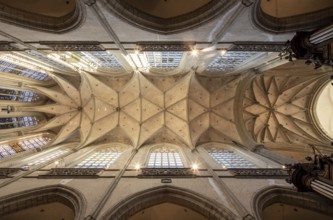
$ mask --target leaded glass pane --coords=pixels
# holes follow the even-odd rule
[[[215,161],[221,165],[225,166],[227,168],[256,168],[257,166],[242,157],[238,154],[233,151],[225,150],[209,150],[208,152],[215,160]]]
[[[148,168],[183,168],[184,166],[180,158],[180,156],[178,152],[173,152],[169,151],[169,149],[164,148],[162,149],[158,149],[150,154],[147,165]]]
[[[114,151],[99,151],[101,152],[96,152],[79,163],[75,165],[75,168],[108,168],[111,164],[115,162],[116,159],[120,156],[120,152]]]
[[[54,152],[53,152],[34,161],[27,164],[26,166],[33,166],[41,164],[47,162],[56,158],[66,153],[67,152],[69,151],[67,150],[59,150]]]
[[[164,69],[169,70],[167,69],[172,69],[178,67],[180,63],[183,56],[183,52],[169,51],[154,51],[150,52],[145,52],[146,55],[149,63],[152,68]]]
[[[48,74],[40,71],[34,70],[30,68],[25,67],[9,62],[4,60],[0,60],[0,71],[17,75],[33,79],[42,81],[47,80],[51,79],[50,78]]]

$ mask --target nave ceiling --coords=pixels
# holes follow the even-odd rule
[[[28,87],[35,89],[53,101],[41,106],[29,107],[21,107],[21,110],[42,112],[52,115],[51,120],[32,132],[51,130],[55,128],[58,133],[53,144],[64,143],[69,139],[73,139],[75,132],[79,132],[80,143],[79,148],[100,143],[118,142],[127,144],[137,148],[146,144],[161,143],[170,143],[192,148],[207,142],[236,143],[241,145],[254,146],[262,144],[276,151],[283,151],[293,146],[294,150],[308,152],[312,149],[307,144],[312,144],[325,147],[328,143],[314,127],[311,117],[312,110],[310,104],[314,93],[323,80],[329,77],[324,69],[313,72],[313,66],[305,68],[302,62],[291,62],[260,74],[249,72],[247,74],[213,77],[199,75],[192,71],[173,75],[154,75],[137,72],[127,75],[113,77],[92,75],[86,72],[81,72],[77,80],[68,80],[58,75],[51,75],[59,86],[45,87],[32,85]],[[76,83],[80,80],[80,86],[73,85],[71,81]]]
[[[46,96],[51,100],[44,104],[20,106],[13,104],[18,112],[45,114],[49,120],[35,127],[23,128],[25,134],[49,131],[56,133],[53,145],[80,140],[79,148],[102,143],[124,143],[136,148],[153,143],[169,143],[192,148],[208,142],[232,143],[254,150],[256,146],[264,145],[268,148],[283,152],[292,149],[298,152],[311,151],[308,143],[324,148],[330,145],[330,138],[322,134],[312,116],[314,93],[329,76],[325,69],[313,70],[313,66],[305,66],[303,61],[293,61],[276,68],[289,60],[279,59],[285,55],[286,42],[294,36],[295,26],[307,15],[315,16],[321,7],[308,11],[304,14],[289,10],[287,15],[276,14],[271,16],[274,21],[286,25],[277,25],[269,19],[267,8],[274,11],[277,1],[199,1],[176,16],[189,16],[193,26],[181,22],[187,21],[166,16],[159,18],[169,23],[169,19],[176,21],[174,30],[164,24],[160,27],[151,28],[146,22],[150,22],[150,16],[145,20],[141,20],[146,9],[135,7],[135,1],[104,0],[90,1],[69,0],[69,4],[63,3],[60,7],[68,8],[67,15],[55,15],[51,26],[36,22],[46,15],[33,10],[23,12],[19,10],[9,18],[5,17],[16,5],[0,1],[1,5],[7,5],[0,15],[2,30],[0,34],[3,49],[0,58],[9,63],[31,63],[49,74],[57,85],[55,86],[47,80],[36,83],[23,78],[21,82],[14,84]],[[306,20],[304,28],[312,29],[314,25],[326,25],[332,6],[324,0],[327,4],[326,15],[318,18],[321,22]],[[207,15],[202,23],[195,13],[208,6]],[[133,8],[140,11],[136,17],[127,18]],[[117,7],[125,7],[123,16],[118,14]],[[198,56],[192,56],[190,50],[197,51]],[[143,65],[142,56],[149,65]],[[24,20],[26,13],[32,18]],[[177,1],[169,1],[170,6]],[[283,4],[292,4],[286,0]],[[2,135],[11,132],[4,131]]]

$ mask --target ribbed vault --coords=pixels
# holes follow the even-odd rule
[[[57,144],[69,138],[76,130],[80,130],[80,147],[86,146],[102,139],[111,141],[124,142],[138,148],[145,144],[167,142],[192,148],[198,143],[213,141],[230,143],[235,140],[240,140],[233,118],[234,95],[240,78],[234,76],[215,78],[200,77],[191,72],[184,74],[168,76],[147,76],[139,72],[133,74],[132,78],[121,79],[117,78],[102,79],[83,72],[81,76],[81,82],[78,88],[59,76],[52,76],[60,87],[48,88],[36,86],[31,86],[54,101],[54,103],[34,107],[34,110],[54,115],[54,117],[35,131],[42,131],[55,128],[61,128],[53,143]],[[115,82],[123,81],[121,87]]]
[[[227,77],[220,77],[216,78],[208,77],[196,77],[192,78],[189,96],[189,116],[191,131],[192,142],[195,145],[211,141],[229,143],[234,140],[240,140],[234,121],[233,109],[234,103],[234,96],[240,77],[231,76]]]
[[[317,87],[318,80],[323,77],[324,73],[319,71],[313,72],[312,66],[307,69],[301,68],[300,63],[291,64],[268,71],[264,75],[260,75],[254,78],[254,79],[245,93],[243,101],[243,117],[246,128],[256,142],[261,143],[272,143],[307,144],[326,145],[324,140],[321,139],[313,128],[313,124],[309,118],[310,112],[309,104],[312,96]],[[280,72],[289,69],[289,74],[280,75]]]
[[[138,148],[146,144],[170,143],[175,145],[193,148],[204,143],[213,142],[232,144],[236,142],[248,146],[243,136],[247,136],[254,143],[262,144],[274,150],[281,151],[287,150],[289,146],[293,146],[294,150],[303,151],[309,149],[308,144],[324,147],[328,145],[328,140],[323,139],[315,128],[310,116],[312,96],[328,73],[321,70],[314,72],[312,67],[304,68],[303,64],[296,62],[273,69],[259,75],[253,76],[247,87],[243,89],[243,82],[249,78],[233,75],[216,77],[200,76],[193,72],[171,75],[155,75],[136,72],[131,75],[113,77],[109,76],[94,76],[85,72],[80,72],[80,84],[74,85],[67,80],[56,75],[52,76],[59,86],[49,88],[30,85],[38,92],[49,97],[53,102],[39,106],[29,107],[29,111],[35,111],[54,116],[47,122],[33,131],[43,131],[50,130],[58,132],[53,144],[57,144],[77,136],[80,140],[79,148],[90,145],[106,143],[123,143]],[[241,102],[236,94],[240,94],[242,90],[241,98]]]

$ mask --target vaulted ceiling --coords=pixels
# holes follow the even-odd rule
[[[324,70],[314,72],[311,66],[307,70],[301,62],[287,64],[268,71],[259,75],[252,73],[246,75],[235,75],[215,77],[201,76],[192,71],[173,75],[149,75],[139,72],[118,77],[94,76],[86,72],[80,72],[80,86],[75,86],[64,78],[57,75],[52,76],[59,86],[51,88],[36,86],[30,86],[54,101],[42,106],[30,107],[28,111],[36,111],[50,114],[54,116],[35,131],[43,131],[55,128],[61,128],[52,144],[62,143],[72,136],[75,131],[79,131],[80,144],[78,148],[101,142],[121,142],[137,148],[146,144],[159,143],[171,143],[192,148],[208,142],[235,143],[247,144],[246,136],[254,143],[261,143],[273,148],[282,144],[288,144],[303,145],[312,144],[325,146],[327,143],[314,127],[311,117],[312,108],[310,103],[321,79],[328,77]]]

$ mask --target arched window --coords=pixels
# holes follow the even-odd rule
[[[62,155],[63,155],[68,152],[70,151],[67,149],[59,149],[61,150],[57,150],[47,154],[47,155],[44,156],[39,158],[38,159],[28,163],[29,164],[27,164],[23,166],[24,168],[32,166],[35,166],[55,159]]]
[[[145,52],[146,56],[147,54],[148,61],[151,67],[154,68],[165,70],[171,70],[178,67],[179,66],[183,56],[183,52],[171,51],[155,51],[151,52]]]
[[[50,136],[44,135],[43,136],[39,136],[31,138],[27,138],[20,140],[16,142],[10,142],[10,141],[6,143],[0,144],[0,158],[2,158],[10,156],[24,151],[28,151],[37,148],[42,147],[46,145],[50,142],[51,138]]]
[[[225,168],[256,168],[257,166],[244,158],[239,154],[232,150],[220,149],[209,149],[208,152],[211,157],[219,164],[223,166]]]
[[[38,116],[23,116],[21,117],[16,117],[4,118],[0,118],[0,129],[7,129],[14,128],[25,127],[36,126],[40,120]]]
[[[91,155],[86,158],[82,161],[74,166],[76,168],[102,168],[106,169],[109,168],[110,165],[114,163],[116,159],[120,156],[121,152],[113,148],[108,148],[106,149],[100,150],[95,152]]]
[[[78,51],[80,52],[76,52],[75,54],[88,63],[92,64],[98,68],[105,69],[121,69],[123,68],[116,57],[112,54],[108,53],[104,51]]]
[[[27,102],[33,102],[39,100],[40,96],[35,93],[30,91],[21,91],[9,89],[0,88],[0,100],[12,101]]]
[[[147,166],[149,168],[182,168],[184,167],[180,154],[175,148],[169,147],[157,147],[159,148],[155,148],[150,152],[148,161]]]
[[[35,70],[31,68],[24,67],[20,65],[16,64],[12,62],[9,62],[5,60],[0,60],[0,71],[3,72],[9,73],[33,79],[43,81],[49,80],[50,78],[48,74],[40,71]]]

